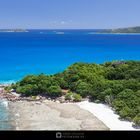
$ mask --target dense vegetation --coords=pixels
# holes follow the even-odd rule
[[[104,64],[96,64],[80,63],[76,63],[67,68],[64,72],[57,74],[49,76],[42,74],[37,76],[33,75],[29,75],[19,82],[11,86],[17,91],[15,92],[30,95],[36,95],[42,93],[48,94],[48,95],[57,97],[62,95],[61,89],[69,89],[70,92],[66,95],[66,99],[69,99],[75,97],[77,101],[81,100],[81,96],[84,97],[88,97],[92,100],[96,102],[103,102],[108,104],[114,108],[116,112],[120,115],[121,118],[133,121],[136,125],[140,126],[140,61],[115,61],[113,62],[108,62]]]
[[[128,28],[122,28],[114,29],[110,29],[102,31],[102,33],[140,33],[140,27],[132,27]]]

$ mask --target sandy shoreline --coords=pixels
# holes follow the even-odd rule
[[[65,103],[60,103],[59,99],[55,100],[42,99],[37,101],[33,100],[28,100],[28,98],[20,98],[15,92],[11,92],[11,94],[3,94],[3,87],[0,87],[1,96],[1,99],[5,98],[7,100],[8,98],[8,104],[4,101],[4,106],[8,107],[10,113],[13,117],[12,116],[11,121],[13,127],[14,125],[16,130],[140,130],[132,127],[132,122],[124,121],[120,120],[118,115],[110,108],[107,105],[94,103],[95,102],[90,102],[86,100],[78,103],[69,103],[71,102]]]
[[[10,114],[11,112],[14,116],[13,118],[16,125],[16,130],[109,130],[109,128],[101,121],[97,118],[91,113],[90,112],[80,108],[77,104],[69,103],[60,103],[54,102],[47,100],[46,100],[42,102],[30,101],[23,101],[9,102],[9,106]]]
[[[9,112],[12,116],[9,121],[12,125],[13,126],[15,126],[15,130],[109,130],[109,128],[101,121],[91,113],[90,112],[80,108],[76,103],[61,103],[57,102],[57,99],[55,102],[50,100],[43,100],[45,99],[38,101],[28,101],[27,99],[23,100],[20,99],[18,100],[15,99],[19,97],[18,96],[12,93],[13,94],[3,94],[3,84],[0,88],[2,94],[1,99],[5,98],[7,100],[8,104],[4,104],[9,107],[8,108]],[[13,101],[10,100],[13,99]]]
[[[128,121],[122,120],[119,119],[119,115],[115,114],[115,112],[107,105],[99,103],[101,104],[99,104],[92,102],[87,101],[83,101],[83,102],[76,103],[78,104],[80,108],[87,110],[97,117],[97,118],[103,122],[105,122],[103,123],[111,129],[109,130],[137,130],[135,131],[139,130],[140,130],[140,129],[137,129],[133,127],[132,126],[133,123]]]

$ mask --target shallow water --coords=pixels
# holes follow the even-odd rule
[[[0,83],[11,83],[21,79],[28,74],[41,74],[39,73],[52,74],[57,73],[62,71],[70,65],[77,62],[103,63],[107,61],[118,60],[140,60],[140,34],[134,35],[136,34],[95,34],[96,30],[36,30],[32,30],[25,33],[0,33]],[[5,105],[0,100],[0,130],[4,130],[13,129],[11,122],[13,118],[10,115]]]
[[[11,121],[12,123],[13,119],[10,113],[9,114],[8,106],[8,102],[3,100],[0,100],[0,130],[13,130],[15,128],[12,124]]]

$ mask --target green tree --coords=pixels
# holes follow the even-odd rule
[[[36,88],[38,88],[34,85],[29,84],[24,86],[19,86],[16,90],[17,93],[24,94],[28,96],[32,95],[36,95],[37,93],[36,92]]]
[[[127,106],[123,107],[119,112],[119,116],[120,114],[121,118],[126,118],[124,119],[131,120],[132,119],[133,113],[132,109],[131,109]]]
[[[77,85],[76,89],[76,93],[80,94],[82,97],[87,97],[85,96],[89,95],[89,84],[88,84],[85,82],[80,81]]]
[[[139,127],[140,127],[140,112],[139,115],[138,113],[134,119],[133,118],[134,126]]]
[[[73,97],[75,102],[80,102],[82,99],[81,95],[79,94],[74,94]]]
[[[80,102],[82,99],[81,95],[76,93],[70,92],[66,94],[65,97],[66,100],[72,100],[70,101]]]
[[[50,86],[47,90],[47,94],[51,96],[58,97],[56,96],[61,96],[62,92],[60,87],[58,86]]]

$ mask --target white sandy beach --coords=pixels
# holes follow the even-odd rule
[[[132,127],[132,122],[130,122],[119,120],[119,116],[116,114],[114,112],[109,106],[103,104],[99,104],[87,101],[84,101],[76,104],[79,105],[80,108],[87,110],[93,114],[107,126],[111,129],[109,130],[140,130],[140,129],[136,129]]]
[[[132,127],[132,122],[124,121],[120,120],[118,115],[114,113],[114,111],[108,106],[103,104],[99,104],[87,101],[83,101],[78,103],[65,103],[63,104],[46,100],[47,101],[42,103],[40,102],[27,102],[29,101],[13,102],[15,103],[10,102],[10,107],[17,120],[16,119],[17,129],[22,130],[52,130],[104,130],[109,130],[107,129],[114,130],[140,130],[140,129],[136,129]],[[4,106],[8,108],[8,102],[3,102]],[[54,125],[49,125],[50,123]]]

